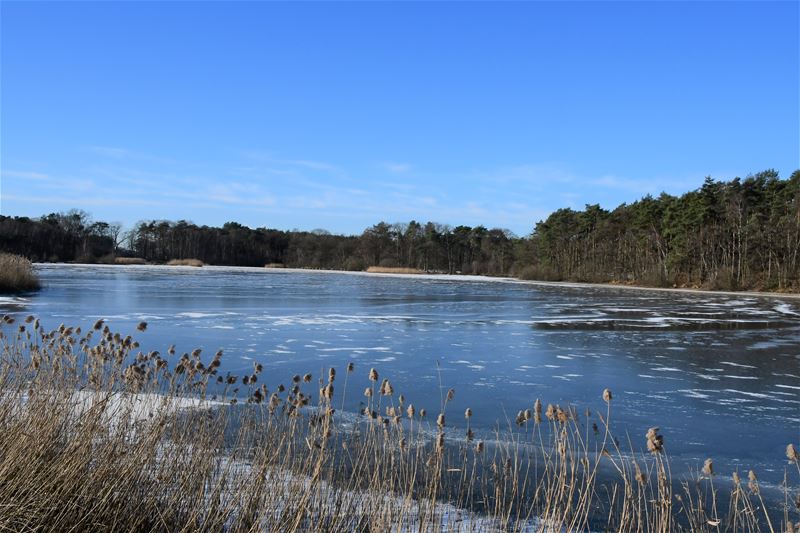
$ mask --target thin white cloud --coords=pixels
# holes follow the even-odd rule
[[[297,159],[276,157],[272,152],[266,151],[248,150],[241,152],[244,157],[251,160],[270,164],[280,167],[286,167],[275,169],[279,171],[285,172],[289,169],[304,169],[335,174],[345,174],[342,168],[334,164],[326,162],[310,159]],[[260,167],[253,170],[262,170]]]
[[[85,150],[105,158],[120,160],[137,160],[165,164],[175,164],[179,162],[176,160],[146,153],[123,147],[95,145],[85,146]]]
[[[410,171],[412,167],[409,164],[392,162],[387,162],[382,165],[384,169],[391,173],[398,174],[406,173]]]
[[[93,145],[86,148],[88,150],[102,156],[120,159],[134,157],[134,152],[125,148]]]
[[[47,181],[51,180],[50,176],[46,174],[38,172],[26,171],[2,170],[2,176],[10,178],[17,178],[26,180]]]
[[[163,201],[150,199],[124,198],[89,196],[64,196],[16,195],[15,194],[7,195],[3,194],[3,200],[12,200],[18,202],[37,204],[46,204],[49,206],[56,206],[72,208],[87,206],[99,206],[103,207],[112,205],[121,206],[135,205],[160,206],[168,207],[171,204]]]
[[[408,164],[394,161],[366,160],[354,170],[310,158],[283,158],[269,152],[240,152],[230,161],[202,166],[202,161],[169,165],[160,163],[168,160],[117,147],[93,146],[90,150],[98,156],[90,165],[75,172],[81,179],[17,169],[4,171],[2,175],[8,178],[3,197],[10,202],[66,207],[84,207],[128,205],[153,207],[129,211],[136,218],[179,217],[202,210],[203,224],[220,217],[247,222],[244,212],[256,214],[248,220],[285,220],[290,225],[324,226],[327,219],[337,231],[342,220],[351,220],[352,228],[365,227],[378,221],[433,221],[445,224],[511,228],[521,234],[527,234],[537,221],[545,218],[555,209],[566,206],[580,208],[587,202],[602,202],[605,208],[616,207],[610,202],[635,200],[647,193],[658,193],[653,184],[668,185],[673,193],[699,186],[702,180],[676,190],[674,181],[661,179],[635,180],[609,174],[594,176],[581,175],[558,163],[521,164],[433,173],[420,171]],[[371,170],[384,171],[382,180],[363,174]]]

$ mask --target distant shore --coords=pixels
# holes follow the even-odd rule
[[[600,283],[527,280],[511,277],[500,277],[481,275],[416,273],[352,271],[324,269],[298,268],[272,268],[241,266],[225,266],[205,265],[203,270],[208,271],[221,270],[259,272],[270,274],[297,273],[313,273],[402,278],[410,279],[508,283],[553,287],[611,289],[639,291],[654,291],[670,293],[701,294],[789,299],[800,299],[800,293],[763,291],[743,291],[715,290],[694,288],[656,287],[615,283]],[[51,265],[78,266],[105,268],[157,269],[171,271],[183,270],[197,272],[197,268],[192,266],[157,264],[131,265],[83,263],[34,263],[35,266]]]

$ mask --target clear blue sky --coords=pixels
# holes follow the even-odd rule
[[[799,2],[435,3],[1,2],[1,214],[35,216],[71,208],[86,209],[97,219],[131,224],[144,218],[186,219],[213,226],[233,219],[247,225],[357,233],[375,222],[418,220],[508,228],[523,235],[555,208],[597,203],[609,208],[649,193],[681,193],[699,186],[706,175],[726,179],[774,167],[785,178],[800,166]]]

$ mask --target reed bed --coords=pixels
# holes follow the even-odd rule
[[[114,264],[125,265],[143,265],[147,264],[146,259],[139,257],[114,257]]]
[[[199,259],[188,258],[186,259],[175,259],[169,260],[166,264],[169,266],[182,266],[201,267],[205,264]]]
[[[422,274],[426,272],[415,268],[401,267],[391,267],[375,266],[371,266],[366,269],[366,272],[371,273],[380,273],[403,274]]]
[[[607,389],[598,394],[599,413],[590,413],[531,400],[511,423],[512,429],[490,440],[478,440],[471,426],[472,409],[459,413],[448,408],[457,392],[449,389],[434,413],[418,408],[375,369],[356,369],[352,362],[319,375],[296,375],[269,391],[261,364],[239,377],[222,372],[222,352],[207,356],[199,350],[180,354],[171,346],[164,352],[143,352],[133,336],[112,332],[102,320],[87,329],[63,326],[47,332],[35,317],[3,317],[0,342],[0,530],[265,531],[792,531],[798,518],[792,486],[800,472],[796,448],[789,444],[785,508],[767,510],[754,472],[718,477],[710,459],[699,474],[676,491],[667,456],[667,445],[658,428],[651,428],[624,450],[612,433],[613,393]],[[344,413],[338,408],[354,393],[363,397],[363,413]],[[347,390],[354,371],[363,372],[370,385],[363,390]],[[729,505],[717,505],[725,491]]]
[[[0,293],[7,292],[23,292],[36,290],[40,288],[39,280],[33,269],[32,263],[26,258],[18,255],[5,253],[0,253]]]

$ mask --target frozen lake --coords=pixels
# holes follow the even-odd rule
[[[531,408],[535,399],[583,409],[605,409],[600,396],[606,386],[614,392],[612,422],[621,441],[627,432],[636,446],[642,448],[647,427],[660,426],[672,461],[698,467],[711,455],[720,474],[754,468],[762,480],[777,483],[783,475],[785,445],[800,440],[800,300],[736,295],[702,294],[443,278],[416,278],[266,269],[36,265],[45,288],[34,296],[0,299],[0,309],[40,316],[46,328],[61,324],[89,326],[98,318],[106,318],[112,330],[133,334],[143,349],[165,352],[168,345],[177,344],[178,353],[203,347],[205,359],[224,349],[223,372],[240,373],[251,370],[255,361],[264,364],[262,379],[270,389],[290,381],[292,375],[338,368],[337,395],[341,398],[346,363],[353,362],[356,368],[347,385],[347,410],[358,410],[370,366],[392,381],[396,393],[435,414],[440,400],[440,383],[456,391],[454,404],[447,408],[453,425],[464,426],[460,415],[467,406],[474,410],[473,426],[488,435],[498,422],[505,428],[520,409]],[[150,324],[145,334],[134,331],[137,322],[144,320]]]

